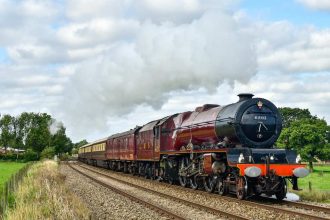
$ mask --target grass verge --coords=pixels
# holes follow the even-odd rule
[[[35,219],[89,219],[90,213],[86,206],[72,193],[66,187],[64,183],[65,176],[59,173],[57,163],[53,161],[42,161],[44,162],[39,162],[31,167],[18,190],[14,193],[14,208],[9,209],[6,214],[5,219],[12,220]]]
[[[295,194],[299,195],[302,200],[312,201],[317,202],[330,203],[330,192],[324,191],[315,190],[313,191],[304,190],[302,191],[294,191]]]

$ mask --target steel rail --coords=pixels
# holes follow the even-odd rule
[[[310,204],[298,202],[288,201],[284,200],[282,201],[278,201],[275,199],[263,197],[260,199],[263,201],[270,202],[274,204],[282,205],[286,205],[299,208],[310,210],[318,211],[323,212],[327,214],[330,214],[330,208],[328,207],[324,207]],[[255,199],[254,201],[256,201]]]
[[[168,216],[171,219],[184,220],[187,219],[163,207],[159,207],[158,205],[144,200],[134,195],[128,193],[124,191],[105,183],[86,174],[78,169],[74,167],[69,163],[68,162],[68,166],[72,169],[84,176],[101,185],[113,191],[118,194],[119,194],[147,207],[152,210],[153,210],[161,214]]]
[[[245,217],[234,214],[217,209],[207,206],[202,205],[198,203],[193,202],[183,199],[173,196],[154,190],[138,185],[119,179],[109,175],[110,174],[105,174],[99,171],[83,166],[78,165],[82,168],[98,174],[116,181],[144,191],[161,196],[161,197],[165,197],[169,199],[174,200],[187,205],[189,206],[196,207],[199,209],[201,209],[213,214],[218,214],[216,215],[224,216],[235,219],[245,220],[250,219]]]
[[[326,207],[319,206],[303,203],[288,201],[283,201],[283,204],[296,207],[300,208],[304,208],[312,210],[319,211],[329,214],[330,214],[330,208]]]
[[[171,185],[171,187],[191,192],[193,191],[202,194],[206,194],[211,197],[219,199],[224,199],[228,201],[235,202],[243,203],[243,204],[251,206],[256,207],[256,206],[270,211],[275,211],[287,213],[287,214],[292,215],[300,216],[305,218],[317,220],[330,220],[330,218],[323,217],[321,216],[317,216],[310,214],[287,209],[264,204],[257,202],[246,200],[239,200],[236,198],[234,198],[226,196],[221,196],[214,194],[209,193],[205,191],[197,190],[196,190],[175,185]],[[112,172],[112,170],[110,170],[100,167],[96,167],[103,170]],[[124,173],[117,173],[115,174],[119,174],[128,176],[133,177],[132,175],[122,174]],[[146,181],[155,183],[154,182],[156,181],[146,179]],[[168,186],[170,184],[161,183],[160,184]],[[302,208],[307,208],[307,205]],[[92,169],[87,167],[86,167],[86,169]],[[320,207],[318,206],[314,206],[314,208],[316,207]],[[319,208],[323,209],[323,206]],[[287,201],[282,201],[285,202]]]

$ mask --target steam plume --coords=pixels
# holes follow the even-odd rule
[[[83,135],[80,131],[89,132],[96,129],[106,129],[108,117],[128,114],[138,106],[142,104],[151,106],[157,110],[168,100],[169,92],[193,90],[200,88],[205,88],[210,92],[214,91],[222,82],[226,81],[231,83],[235,81],[246,82],[256,73],[256,60],[253,45],[253,39],[243,31],[244,27],[236,20],[232,14],[218,10],[216,11],[207,11],[198,18],[189,23],[179,24],[168,22],[159,24],[148,21],[141,22],[137,31],[131,38],[113,41],[105,51],[91,59],[78,64],[65,91],[66,97],[62,105],[66,113],[66,119],[75,129],[74,133]]]

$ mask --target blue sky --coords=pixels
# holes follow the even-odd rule
[[[312,9],[305,6],[301,4],[296,1],[288,0],[243,0],[239,7],[244,10],[245,10],[247,14],[253,18],[258,20],[271,21],[279,21],[283,20],[285,21],[289,21],[296,25],[313,25],[319,28],[325,28],[329,27],[330,21],[330,15],[329,11],[325,11]]]
[[[5,49],[6,48],[0,47],[0,62],[5,62],[7,59],[8,58],[7,53]]]
[[[103,0],[0,0],[0,89],[0,114],[7,113],[17,115],[25,111],[47,112],[66,126],[67,130],[74,141],[84,139],[93,140],[140,125],[155,119],[179,112],[193,110],[197,106],[209,103],[224,105],[236,101],[238,93],[251,93],[270,100],[278,106],[308,108],[313,114],[330,121],[330,1],[320,0],[222,0],[145,0],[133,1]]]

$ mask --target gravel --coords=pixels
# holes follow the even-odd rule
[[[92,213],[92,219],[158,219],[168,219],[154,211],[146,208],[138,203],[132,201],[125,197],[115,193],[109,189],[102,186],[96,183],[73,170],[66,165],[60,165],[60,172],[66,176],[66,183],[74,193],[80,197],[87,205],[90,209]]]
[[[198,209],[186,205],[168,198],[165,198],[161,196],[130,186],[108,178],[87,170],[83,170],[84,173],[95,178],[100,181],[116,188],[138,197],[139,198],[157,205],[157,206],[168,209],[177,214],[184,217],[186,219],[196,219],[214,220],[222,218],[218,215],[214,215],[203,210]]]

